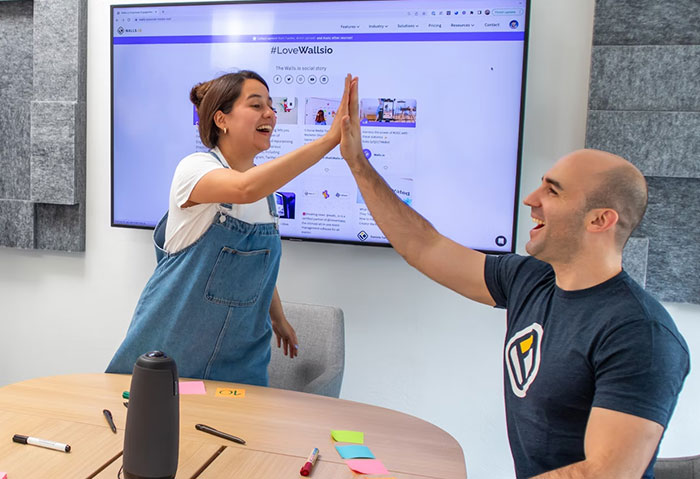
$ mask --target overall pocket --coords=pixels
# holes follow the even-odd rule
[[[268,249],[252,251],[240,251],[225,247],[220,252],[209,278],[205,291],[205,297],[209,301],[230,306],[250,306],[256,302],[260,293],[270,253]]]

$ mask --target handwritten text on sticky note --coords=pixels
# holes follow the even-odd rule
[[[215,396],[220,397],[241,398],[245,397],[245,389],[220,388],[217,388],[216,391]]]

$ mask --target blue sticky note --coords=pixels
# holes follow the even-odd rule
[[[374,459],[375,457],[367,446],[361,445],[348,445],[340,446],[336,445],[335,447],[340,455],[343,459],[348,459],[363,458]]]

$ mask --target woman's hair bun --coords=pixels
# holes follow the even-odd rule
[[[191,89],[190,94],[190,101],[198,108],[200,105],[202,100],[208,91],[211,84],[211,81],[205,82],[197,84]]]

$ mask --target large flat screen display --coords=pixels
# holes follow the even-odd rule
[[[527,0],[368,0],[364,1],[288,1],[120,5],[112,7],[112,226],[153,228],[167,209],[170,184],[177,162],[192,152],[206,150],[199,139],[196,112],[188,97],[192,86],[225,73],[244,69],[256,71],[268,81],[278,120],[269,149],[256,157],[256,164],[267,162],[324,134],[335,117],[347,72],[360,77],[360,113],[365,154],[399,197],[433,223],[440,232],[466,246],[489,252],[513,252],[517,206],[528,12]],[[275,194],[284,238],[369,244],[388,244],[369,212],[338,147]]]

